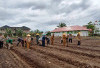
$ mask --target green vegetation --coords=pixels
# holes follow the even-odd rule
[[[66,24],[64,23],[58,23],[60,24],[56,27],[66,27]]]

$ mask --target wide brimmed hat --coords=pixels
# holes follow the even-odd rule
[[[29,33],[27,36],[31,36]]]
[[[38,35],[39,35],[39,33],[35,34]]]
[[[66,33],[63,33],[63,35],[66,35]]]
[[[78,34],[81,34],[81,32],[78,32]]]

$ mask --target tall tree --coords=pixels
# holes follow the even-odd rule
[[[91,21],[90,21],[86,27],[89,29],[92,29],[94,32],[95,28],[95,27]]]
[[[64,23],[58,23],[60,24],[56,27],[66,27],[66,24]]]
[[[92,36],[94,33],[95,27],[91,21],[88,23],[89,24],[85,26],[89,29],[92,29]]]

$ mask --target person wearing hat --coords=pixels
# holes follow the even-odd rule
[[[51,37],[51,45],[55,44],[54,43],[54,33]]]
[[[30,48],[31,38],[30,36],[32,35],[28,34],[26,38],[27,48],[29,49]]]
[[[36,35],[36,40],[37,46],[39,43],[39,39],[40,37],[38,32]]]
[[[80,32],[78,32],[77,37],[76,37],[78,41],[78,44],[76,45],[81,45],[81,37]]]
[[[42,46],[45,47],[45,37],[46,39],[45,34],[43,34],[42,41]]]
[[[66,44],[66,37],[67,39],[66,34],[67,33],[63,33],[62,38],[64,47]]]
[[[69,39],[69,43],[72,43],[72,34],[70,32],[68,37]]]

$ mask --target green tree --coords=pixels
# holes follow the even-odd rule
[[[13,35],[12,30],[7,28],[5,34],[5,36],[9,35],[7,36],[12,36]]]
[[[92,29],[94,32],[95,28],[95,27],[91,21],[90,21],[87,26],[88,29]]]
[[[49,30],[46,35],[49,36],[51,36],[51,32]]]
[[[66,27],[66,24],[64,23],[58,23],[60,24],[56,27]]]
[[[92,36],[94,33],[95,27],[91,21],[88,23],[89,24],[85,26],[89,29],[92,29]]]
[[[38,32],[40,35],[44,32],[42,31],[41,31],[37,29],[38,30],[33,31],[34,35],[35,36]]]
[[[19,37],[23,36],[23,31],[21,29],[17,29],[15,32],[17,37],[18,35]]]

